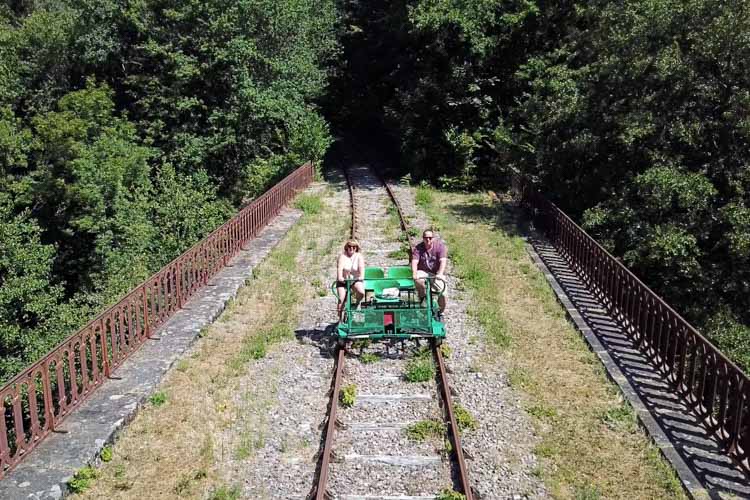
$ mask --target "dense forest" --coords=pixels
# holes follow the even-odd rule
[[[4,380],[230,216],[236,210],[303,161],[323,157],[335,134],[377,140],[406,174],[450,190],[507,185],[511,175],[522,174],[575,219],[743,367],[750,369],[750,169],[747,164],[750,138],[750,1],[692,0],[606,1],[486,0],[95,0],[8,0],[0,8],[0,380]]]
[[[750,49],[750,1],[683,0],[560,1],[534,0],[431,0],[380,2],[351,0],[344,3],[340,56],[327,98],[337,105],[332,121],[356,125],[364,133],[381,136],[414,179],[426,179],[448,189],[463,189],[507,183],[513,173],[525,176],[746,370],[750,369]]]
[[[3,381],[227,219],[238,208],[308,159],[321,158],[331,141],[328,126],[314,102],[324,91],[328,77],[325,68],[336,55],[335,10],[332,0],[143,0],[11,0],[0,5],[0,376]]]

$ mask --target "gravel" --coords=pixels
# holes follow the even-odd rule
[[[471,413],[477,421],[477,429],[462,432],[462,444],[468,459],[468,473],[474,489],[480,499],[545,498],[549,496],[540,480],[533,474],[538,462],[532,450],[537,441],[530,420],[521,407],[519,397],[509,386],[507,376],[501,361],[494,353],[478,323],[466,312],[471,302],[471,292],[464,290],[457,278],[451,274],[449,247],[448,287],[450,292],[445,317],[447,336],[446,343],[452,350],[450,358],[446,360],[450,384],[454,392],[454,399]],[[417,229],[430,228],[430,223],[414,201],[414,189],[400,185],[393,185],[393,190],[405,214]]]
[[[249,364],[238,393],[244,395],[245,412],[237,419],[246,427],[243,435],[234,424],[226,429],[228,443],[253,437],[255,445],[250,456],[240,458],[230,450],[223,451],[227,480],[244,483],[244,498],[304,498],[312,491],[326,415],[333,368],[329,338],[335,321],[335,298],[330,294],[305,301],[297,342],[283,343],[270,350],[265,358]],[[352,408],[340,408],[333,463],[330,470],[329,492],[333,498],[346,498],[350,495],[375,499],[410,495],[430,498],[444,489],[455,487],[450,476],[455,467],[448,458],[443,438],[431,438],[419,444],[407,438],[404,427],[423,419],[443,420],[435,382],[409,383],[403,377],[407,360],[415,355],[414,341],[392,346],[378,343],[355,350],[347,357],[344,383],[357,385],[357,400]],[[542,484],[533,474],[537,462],[532,452],[535,440],[529,420],[520,407],[518,396],[510,389],[502,366],[485,342],[482,330],[466,311],[470,298],[448,268],[448,282],[451,291],[446,315],[447,341],[453,352],[447,363],[455,400],[469,410],[478,422],[478,428],[462,433],[470,477],[479,499],[542,498],[547,496]],[[401,245],[385,231],[389,198],[379,181],[362,163],[349,170],[358,195],[359,225],[358,238],[369,266],[407,265],[406,258],[397,261],[387,256]],[[418,230],[428,226],[425,216],[416,208],[412,189],[400,185],[394,189],[404,210]],[[343,214],[349,211],[348,193],[340,178],[327,202]],[[336,244],[319,279],[327,285],[335,276],[335,258],[341,247]],[[380,355],[380,360],[365,364],[359,358],[360,351]]]

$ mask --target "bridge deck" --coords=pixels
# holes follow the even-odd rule
[[[22,462],[0,482],[0,498],[4,500],[23,499],[56,499],[67,495],[66,483],[77,470],[92,463],[107,443],[111,442],[124,425],[133,419],[139,408],[154,391],[168,370],[198,337],[202,329],[213,322],[252,275],[252,271],[282,239],[299,219],[301,211],[285,207],[231,262],[229,266],[223,269],[179,311],[156,332],[157,340],[147,342],[120,367],[115,374],[72,414],[64,422],[58,432],[48,437],[26,460]]]

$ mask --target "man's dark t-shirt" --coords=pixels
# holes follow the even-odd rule
[[[433,242],[432,248],[428,251],[425,246],[424,241],[415,246],[412,259],[419,259],[417,269],[430,273],[435,274],[438,272],[441,258],[447,258],[447,247],[442,241],[435,239]]]

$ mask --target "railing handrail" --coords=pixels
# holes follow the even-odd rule
[[[603,253],[616,265],[633,279],[648,293],[663,306],[669,310],[678,319],[697,336],[713,349],[723,360],[737,370],[744,374],[744,371],[725,355],[707,338],[694,327],[662,298],[641,280],[616,257],[609,252],[598,242],[573,220],[553,202],[536,193],[536,195],[542,197],[558,214],[566,219],[571,224]],[[750,377],[745,374],[745,376],[750,383]]]
[[[230,218],[183,252],[126,293],[115,303],[109,306],[104,310],[73,333],[60,342],[46,354],[23,370],[11,379],[0,388],[0,392],[8,386],[12,384],[22,377],[33,367],[43,361],[81,332],[92,326],[98,321],[124,303],[150,281],[161,274],[200,246],[205,243],[217,234],[221,230],[237,219],[245,213],[252,207],[257,206],[256,202],[267,196],[275,189],[281,186],[291,178],[297,175],[304,169],[312,167],[312,162],[308,162],[299,167],[283,179],[253,200]]]
[[[125,294],[118,300],[0,387],[0,479],[24,458],[68,415],[86,399],[115,369],[147,340],[155,330],[182,308],[183,304],[207,283],[241,248],[243,244],[253,238],[299,190],[307,186],[314,179],[314,164],[308,162],[298,168],[208,234]]]
[[[709,432],[721,441],[727,454],[746,471],[750,471],[750,379],[746,373],[642,281],[619,260],[609,252],[557,206],[523,180],[514,179],[520,187],[521,201],[533,210],[532,217],[540,221],[540,229],[548,235],[552,243],[571,267],[603,302],[636,345],[650,360],[658,371],[663,371],[674,392],[698,413]]]

